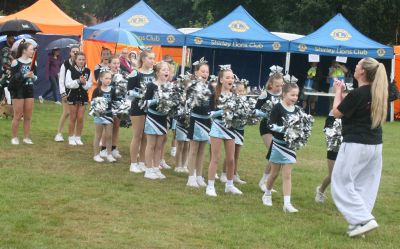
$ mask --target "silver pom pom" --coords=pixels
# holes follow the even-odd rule
[[[342,134],[342,126],[341,119],[335,119],[334,123],[333,123],[332,127],[328,127],[324,128],[324,132],[326,137],[327,146],[327,150],[329,151],[338,152],[343,139]]]
[[[95,117],[99,117],[105,115],[107,111],[108,106],[108,102],[106,98],[102,97],[95,97],[97,98],[93,98],[89,111],[89,115]]]
[[[305,146],[306,145],[311,134],[312,128],[314,122],[314,118],[310,115],[306,114],[301,108],[299,111],[293,114],[290,114],[284,117],[283,118],[283,126],[285,127],[284,134],[284,139],[290,149],[297,150]]]

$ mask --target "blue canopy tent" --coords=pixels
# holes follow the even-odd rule
[[[218,64],[231,64],[234,71],[238,76],[246,78],[254,85],[260,85],[262,75],[265,75],[269,65],[263,63],[263,56],[273,58],[274,63],[270,62],[268,63],[284,66],[285,54],[288,50],[289,46],[289,42],[271,33],[255,20],[242,6],[238,7],[221,20],[199,31],[186,35],[186,46],[190,47],[203,48],[203,49],[193,49],[193,58],[198,59],[204,55],[209,54],[206,58],[210,61],[211,71],[216,72]],[[268,56],[264,52],[277,52],[277,54],[268,53]],[[195,52],[200,51],[201,53]]]
[[[183,46],[185,39],[184,34],[176,29],[161,17],[149,6],[144,1],[140,1],[122,14],[108,21],[92,26],[85,28],[83,32],[83,40],[88,39],[94,31],[120,27],[134,33],[136,35],[146,44],[169,46]]]

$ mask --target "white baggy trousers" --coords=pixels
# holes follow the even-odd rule
[[[334,202],[338,209],[342,213],[349,224],[354,225],[360,224],[375,218],[371,213],[373,209],[376,199],[380,182],[382,167],[382,144],[376,145],[370,145],[354,143],[342,143],[333,170],[331,182],[331,191]]]

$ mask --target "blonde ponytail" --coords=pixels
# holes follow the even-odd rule
[[[388,100],[388,81],[386,71],[384,65],[376,60],[372,58],[367,58],[363,60],[362,67],[366,72],[366,77],[367,81],[371,83],[371,94],[372,98],[371,105],[371,116],[372,124],[371,128],[374,129],[382,125],[385,121],[387,116]]]

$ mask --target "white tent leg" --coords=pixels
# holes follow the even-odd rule
[[[186,62],[187,46],[183,46],[182,51],[182,57],[181,66],[181,70],[180,74],[183,75],[184,75],[185,71]]]
[[[391,70],[390,81],[393,82],[395,73],[395,54],[391,62]],[[393,122],[394,120],[394,101],[390,102],[390,122]]]
[[[285,69],[285,74],[288,74],[289,73],[290,65],[291,53],[289,52],[286,53]]]
[[[263,55],[264,54],[260,53],[260,61],[259,74],[258,85],[258,89],[260,89],[261,81],[262,73],[262,69]]]

